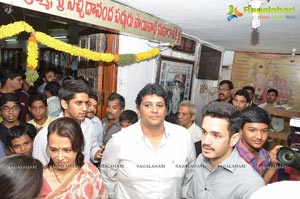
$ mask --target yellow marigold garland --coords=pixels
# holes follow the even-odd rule
[[[26,76],[26,80],[31,87],[38,78],[38,74],[36,70],[38,63],[38,45],[33,33],[31,33],[33,34],[29,37],[27,47],[27,65]]]
[[[157,56],[160,52],[159,48],[154,48],[146,52],[139,53],[135,55],[135,61],[138,62],[151,58]]]
[[[0,39],[11,37],[20,33],[21,32],[25,31],[29,33],[34,31],[34,29],[29,25],[26,22],[22,21],[18,21],[20,22],[16,22],[6,25],[4,25],[0,26]]]
[[[36,70],[38,63],[38,48],[37,41],[44,45],[59,51],[65,52],[70,54],[74,56],[78,56],[86,58],[94,61],[115,62],[120,66],[132,64],[138,62],[152,58],[158,55],[160,52],[159,48],[154,48],[146,52],[135,54],[114,55],[109,53],[101,53],[82,48],[65,43],[59,40],[55,39],[48,35],[44,33],[38,32],[34,32],[35,30],[30,25],[23,21],[19,21],[11,24],[5,25],[0,26],[0,39],[11,37],[24,31],[30,33],[32,33],[28,40],[28,49],[27,64],[26,77],[29,84],[31,85],[35,82],[38,77],[38,74]]]
[[[48,35],[44,33],[38,32],[36,32],[35,36],[38,42],[39,42],[45,45],[54,49],[68,53],[74,56],[78,56],[82,57],[95,61],[99,61],[110,62],[114,61],[114,55],[109,53],[100,53],[85,49],[75,46],[65,43],[62,41],[55,39]]]

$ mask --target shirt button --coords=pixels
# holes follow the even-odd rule
[[[207,191],[207,188],[205,186],[204,190]]]

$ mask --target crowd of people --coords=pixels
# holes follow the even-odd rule
[[[235,92],[233,83],[228,80],[220,81],[218,99],[208,103],[200,112],[191,101],[181,101],[178,110],[176,124],[167,121],[169,94],[157,83],[149,83],[140,90],[135,99],[137,111],[127,110],[124,97],[117,93],[111,93],[106,100],[106,118],[101,119],[97,117],[98,101],[97,95],[92,92],[84,78],[77,79],[69,78],[56,81],[56,71],[48,68],[41,76],[41,84],[36,86],[35,92],[30,91],[21,72],[5,70],[1,73],[0,106],[1,119],[0,128],[0,198],[111,198],[176,199],[187,198],[191,199],[206,198],[212,199],[225,198],[259,198],[259,193],[264,193],[265,185],[282,180],[300,180],[300,168],[288,167],[279,164],[276,155],[281,146],[276,146],[269,151],[264,148],[270,129],[279,129],[281,121],[272,119],[264,108],[276,104],[277,89],[269,89],[266,98],[266,103],[257,106],[254,101],[255,89],[249,85]],[[293,145],[295,140],[300,140],[291,135],[288,144]],[[201,118],[200,124],[196,124],[197,113]],[[290,178],[282,178],[282,173],[288,173]],[[273,187],[268,185],[268,190]]]

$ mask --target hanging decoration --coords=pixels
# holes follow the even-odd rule
[[[59,51],[65,52],[73,56],[78,56],[89,59],[95,61],[109,62],[113,62],[121,66],[129,65],[135,63],[143,61],[148,60],[157,56],[160,52],[159,48],[154,48],[146,52],[142,52],[137,54],[123,54],[119,55],[107,53],[102,53],[96,52],[65,43],[46,34],[41,32],[35,31],[30,25],[23,21],[20,21],[5,25],[0,26],[0,39],[11,37],[20,33],[24,31],[30,33],[30,37],[28,38],[27,51],[27,58],[26,79],[29,85],[33,85],[38,78],[38,74],[36,70],[38,65],[38,42],[44,45]]]

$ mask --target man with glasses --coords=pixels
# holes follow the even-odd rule
[[[21,107],[20,105],[21,110],[19,116],[19,120],[23,121],[24,122],[29,118],[28,103],[28,97],[21,92],[16,92],[22,88],[24,81],[23,79],[24,75],[22,71],[18,69],[14,69],[5,67],[1,69],[1,76],[0,80],[1,86],[0,91],[0,95],[2,95],[6,93],[15,93],[19,98],[21,102]]]
[[[220,97],[215,101],[223,102],[227,102],[232,104],[233,97],[232,99],[234,85],[233,84],[230,80],[222,80],[219,85],[218,96]]]
[[[3,119],[3,120],[0,124],[0,140],[6,145],[7,145],[6,138],[10,128],[22,124],[18,119],[21,109],[21,103],[19,98],[14,94],[10,93],[5,93],[7,94],[3,94],[0,98],[0,112]],[[23,123],[30,131],[36,131],[35,127],[32,125],[27,123]]]

